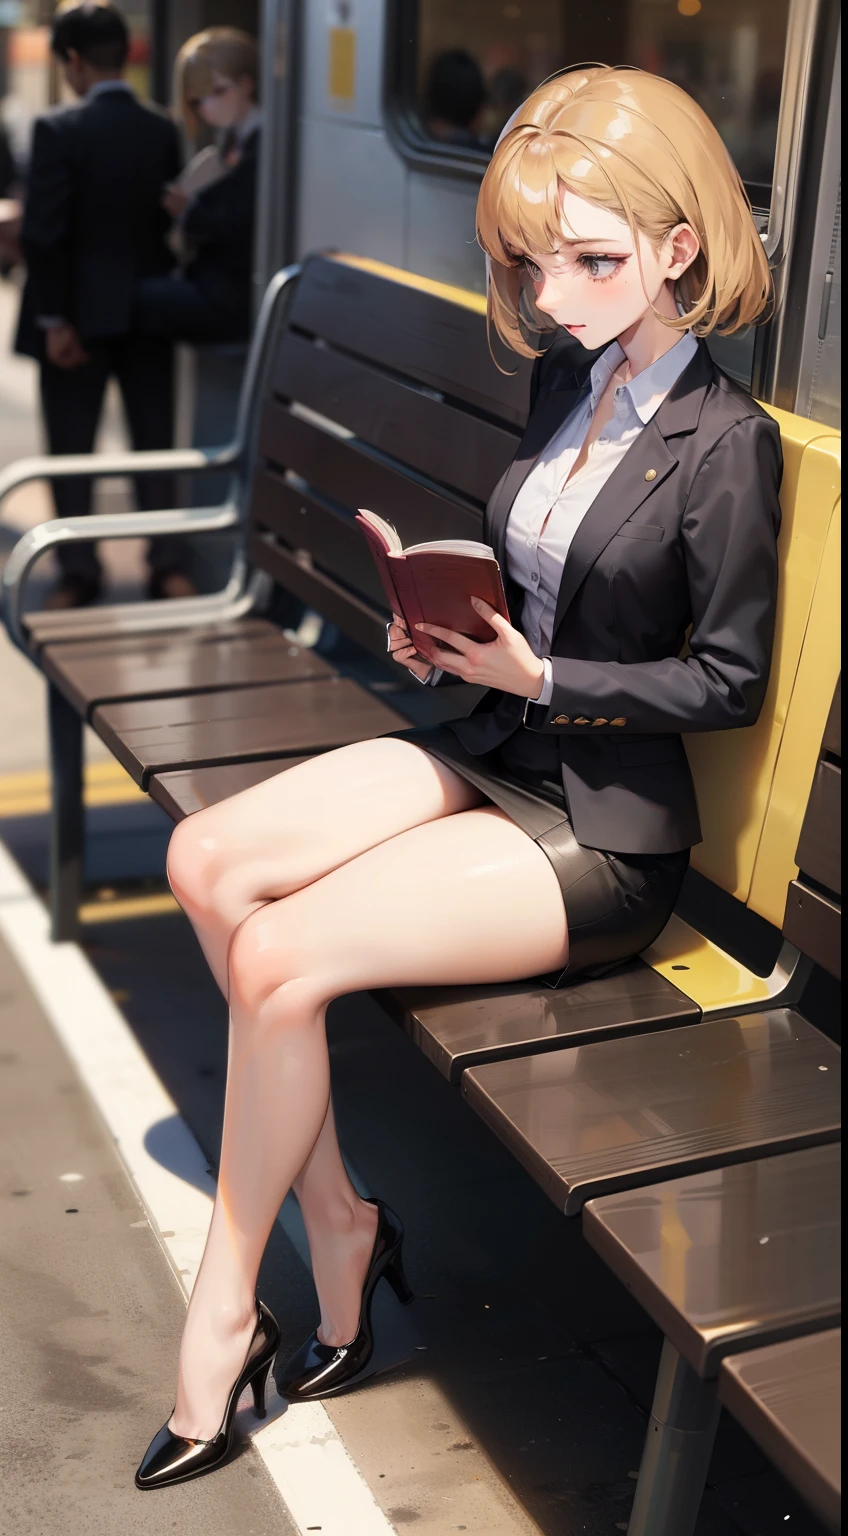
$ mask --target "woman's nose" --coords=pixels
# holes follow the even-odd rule
[[[545,313],[552,314],[558,300],[558,296],[551,278],[545,274],[540,285],[536,286],[535,304],[538,309]]]

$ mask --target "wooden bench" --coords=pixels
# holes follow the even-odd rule
[[[840,1147],[824,1146],[700,1174],[590,1201],[585,1210],[582,1230],[590,1243],[637,1298],[666,1335],[629,1529],[630,1536],[691,1536],[698,1512],[721,1407],[716,1380],[724,1360],[732,1354],[735,1362],[722,1390],[736,1403],[743,1395],[745,1351],[834,1327],[841,1319],[840,1260]],[[800,1441],[785,1420],[781,1438],[793,1444],[799,1464],[808,1461],[809,1426],[799,1425]],[[798,1380],[799,1396],[808,1396],[809,1385]]]
[[[315,257],[272,284],[252,354],[236,442],[204,461],[233,467],[233,495],[225,508],[49,525],[24,536],[4,575],[9,632],[49,677],[54,784],[54,933],[74,933],[81,871],[80,739],[85,719],[141,785],[176,820],[329,747],[387,731],[429,709],[447,717],[469,706],[469,691],[416,689],[385,657],[384,599],[352,514],[362,504],[392,518],[405,541],[439,535],[479,535],[485,501],[517,443],[527,410],[528,368],[501,375],[489,359],[482,300],[360,259]],[[609,975],[553,991],[533,981],[502,987],[404,990],[379,996],[396,1019],[566,1211],[578,1211],[587,1198],[717,1166],[734,1165],[834,1141],[839,1135],[835,1047],[791,1010],[813,961],[803,945],[791,942],[786,895],[793,880],[819,899],[822,875],[799,870],[796,854],[821,762],[834,768],[832,707],[837,677],[839,439],[828,429],[775,410],[784,444],[782,579],[774,662],[766,704],[756,727],[689,741],[706,836],[692,863],[740,913],[787,935],[775,965],[766,977],[677,915],[647,954]],[[224,593],[190,602],[23,618],[22,587],[35,558],[58,539],[215,529],[244,521],[244,552]],[[267,616],[272,582],[321,612],[351,643],[336,664],[291,642]],[[55,460],[8,471],[0,490],[55,469]],[[137,469],[140,456],[123,456],[105,465],[113,474]],[[59,470],[91,473],[88,459]]]

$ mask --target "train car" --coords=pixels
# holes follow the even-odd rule
[[[260,288],[279,266],[312,250],[333,247],[370,257],[455,286],[482,293],[486,270],[474,237],[475,197],[494,139],[513,108],[542,78],[572,63],[594,60],[635,65],[667,75],[691,92],[717,124],[745,182],[773,271],[777,300],[772,321],[741,338],[711,341],[717,362],[763,400],[833,426],[839,423],[841,304],[840,17],[835,0],[674,0],[524,0],[518,5],[483,0],[327,0],[327,4],[266,0],[262,21],[264,96],[269,121],[259,211],[257,282]]]

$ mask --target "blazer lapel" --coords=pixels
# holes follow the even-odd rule
[[[505,538],[508,516],[518,492],[550,439],[570,414],[585,391],[583,387],[549,392],[538,404],[529,420],[515,457],[492,494],[486,516],[487,542],[491,545],[502,568],[505,566]]]
[[[701,341],[698,351],[675,384],[655,415],[632,444],[586,513],[575,535],[565,560],[555,613],[552,641],[581,584],[609,541],[629,517],[660,487],[679,462],[666,439],[695,431],[706,392],[713,375],[712,365],[706,345]]]
[[[678,462],[663,438],[655,417],[642,431],[626,452],[584,516],[573,539],[565,561],[557,600],[552,639],[583,580],[609,541],[623,524],[664,481]]]

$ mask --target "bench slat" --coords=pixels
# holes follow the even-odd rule
[[[719,1376],[719,1398],[833,1534],[841,1529],[841,1328],[790,1340],[724,1359]]]
[[[786,909],[782,930],[785,938],[834,977],[841,978],[841,906],[798,880],[793,880],[789,885]]]
[[[385,610],[381,613],[321,572],[299,563],[296,557],[274,543],[271,535],[263,535],[253,532],[250,537],[248,547],[251,560],[259,568],[269,573],[282,588],[298,597],[310,607],[318,610],[329,622],[338,626],[354,641],[373,654],[386,659],[386,645]]]
[[[531,366],[530,361],[507,356],[508,375],[500,373],[492,360],[480,314],[428,293],[325,258],[315,256],[305,265],[289,313],[289,324],[384,366],[522,427],[527,415]]]
[[[667,1029],[671,1024],[700,1021],[700,1007],[639,959],[611,975],[555,989],[530,981],[501,986],[442,989],[422,988],[379,994],[383,1006],[450,1083],[458,1084],[466,1068],[507,1057],[517,1057],[650,1029]]]
[[[277,626],[265,621],[246,621],[195,631],[173,631],[163,634],[105,637],[89,641],[47,645],[42,654],[42,669],[80,713],[86,717],[97,704],[120,699],[138,699],[326,677],[332,670],[322,657],[285,639]]]
[[[343,440],[298,416],[278,402],[268,402],[264,408],[258,449],[274,466],[292,471],[305,479],[312,488],[340,506],[353,510],[364,506],[386,518],[396,526],[404,545],[442,537],[481,538],[482,512],[409,478],[402,470],[371,456],[353,441]]]
[[[606,1191],[636,1186],[681,1173],[838,1139],[840,1054],[836,1047],[792,1010],[775,1010],[739,1019],[730,1018],[618,1039],[614,1044],[593,1044],[489,1064],[463,1073],[462,1090],[469,1103],[566,1214],[575,1214],[586,1200]]]
[[[123,702],[96,707],[91,724],[136,782],[146,789],[152,775],[193,765],[208,766],[247,759],[302,754],[377,736],[409,726],[406,720],[352,681],[334,676],[324,680],[141,701]]]
[[[306,549],[319,566],[327,565],[331,571],[343,572],[347,582],[386,611],[386,599],[369,547],[351,516],[346,516],[308,493],[297,490],[271,469],[263,468],[257,471],[254,487],[253,519],[257,531],[269,531],[280,536],[292,549]]]
[[[796,860],[802,873],[834,893],[841,894],[841,767],[822,760],[818,765],[801,831]]]
[[[355,359],[290,333],[282,345],[273,379],[274,392],[304,404],[355,433],[358,438],[430,477],[484,504],[515,453],[520,435],[430,396]]]
[[[722,1357],[731,1352],[832,1326],[840,1319],[840,1147],[833,1144],[747,1162],[590,1201],[583,1214],[583,1234],[630,1291],[701,1378],[716,1377]]]
[[[309,761],[309,757],[293,757],[181,770],[152,776],[148,788],[149,795],[176,822],[197,811],[215,804],[303,762]]]

